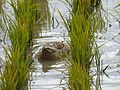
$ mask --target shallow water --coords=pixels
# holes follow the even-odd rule
[[[67,36],[67,32],[59,15],[58,10],[60,10],[66,18],[67,16],[68,18],[68,12],[66,7],[63,3],[58,0],[49,0],[48,3],[49,3],[50,11],[52,17],[54,16],[58,21],[59,23],[55,20],[53,27],[49,28],[44,27],[39,29],[42,29],[42,33],[39,33],[38,32],[38,37],[34,39],[34,47],[37,46],[41,46],[38,48],[37,48],[35,53],[33,56],[34,62],[31,68],[33,70],[31,78],[30,77],[31,82],[29,82],[30,90],[62,90],[62,87],[66,86],[66,82],[63,80],[64,76],[64,74],[65,73],[61,72],[65,70],[64,60],[54,61],[45,61],[47,62],[42,61],[42,62],[37,59],[36,56],[37,52],[38,52],[42,45],[43,45],[47,42],[54,41],[65,41],[64,38],[68,38]],[[109,66],[105,71],[108,76],[107,78],[107,76],[103,74],[103,75],[101,78],[101,86],[102,90],[120,90],[120,67],[117,67],[117,64],[120,63],[120,55],[117,55],[120,49],[120,36],[119,36],[114,39],[111,39],[119,33],[120,33],[120,28],[118,23],[111,15],[110,17],[110,21],[111,22],[107,23],[112,25],[111,27],[107,27],[107,31],[105,33],[101,33],[99,36],[103,38],[97,40],[99,46],[100,45],[105,44],[101,47],[100,49],[101,55],[102,67],[105,68],[108,64]],[[103,4],[104,7],[107,11],[108,12],[113,14],[116,15],[114,11],[112,11],[115,6],[116,2],[120,0],[102,0],[104,1]],[[0,55],[3,56],[3,50],[0,42]],[[0,29],[0,39],[3,38],[3,34]],[[103,44],[109,40],[110,40],[109,43]],[[42,34],[42,38],[39,38],[41,35]]]
[[[32,75],[31,80],[32,78],[31,85],[31,89],[29,90],[62,90],[62,87],[65,86],[65,81],[61,80],[65,77],[64,76],[63,72],[65,69],[64,63],[66,63],[62,60],[50,61],[41,61],[36,58],[34,58],[36,56],[33,56],[34,60],[36,61],[33,64],[33,68],[35,69]],[[42,31],[42,38],[37,38],[33,41],[35,42],[34,46],[41,46],[45,44],[46,42],[55,41],[65,41],[64,38],[67,37],[67,31],[65,29],[61,19],[58,12],[58,8],[61,12],[62,10],[62,13],[66,14],[67,10],[63,3],[57,0],[50,0],[49,3],[49,4],[51,15],[52,18],[54,16],[57,20],[54,19],[54,24],[50,29],[48,28],[49,29],[43,28]],[[36,53],[40,51],[38,50],[42,47],[38,47],[40,48],[36,50]],[[41,33],[38,35],[41,36]],[[59,23],[56,22],[58,21]],[[55,8],[55,12],[54,11]],[[53,11],[54,13],[52,13]],[[34,55],[36,55],[35,53]]]
[[[112,16],[110,16],[110,20],[109,24],[113,25],[112,26],[107,28],[107,32],[103,34],[102,34],[104,39],[100,40],[103,43],[111,39],[113,40],[110,41],[101,47],[100,50],[102,53],[101,59],[103,62],[103,67],[106,67],[108,64],[109,66],[105,72],[106,72],[106,73],[109,77],[109,78],[104,75],[103,75],[101,83],[102,84],[101,87],[102,85],[102,90],[120,90],[120,67],[117,67],[117,64],[120,63],[120,55],[118,55],[118,53],[120,49],[120,35],[118,36],[114,39],[112,39],[112,38],[119,34],[120,33],[120,29],[119,24]],[[107,11],[108,9],[108,13],[110,13],[116,16],[118,15],[113,11],[113,9],[119,0],[108,0],[106,1],[105,1],[103,5],[104,5],[104,9],[105,7]]]

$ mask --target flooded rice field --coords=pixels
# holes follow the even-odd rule
[[[65,72],[66,68],[65,64],[65,60],[46,61],[38,60],[37,55],[37,54],[44,44],[48,42],[59,41],[65,41],[67,44],[66,39],[69,39],[67,30],[66,30],[62,20],[58,12],[59,9],[62,13],[63,13],[64,17],[69,17],[69,13],[65,4],[59,0],[45,0],[44,4],[45,3],[49,5],[48,6],[50,14],[51,17],[55,17],[52,19],[50,19],[50,25],[48,24],[47,19],[46,19],[44,23],[47,23],[44,25],[43,23],[42,27],[38,28],[40,29],[40,32],[35,32],[35,36],[33,40],[34,45],[32,46],[35,47],[39,47],[34,50],[35,52],[33,55],[34,62],[33,63],[31,67],[31,75],[29,83],[29,90],[63,90],[63,87],[67,87],[67,80],[63,77],[65,77]],[[105,22],[107,23],[105,30],[97,35],[98,37],[97,42],[100,47],[101,61],[103,70],[106,66],[107,67],[105,71],[106,72],[101,75],[101,89],[104,90],[120,90],[120,27],[118,21],[111,15],[117,16],[116,12],[114,11],[113,10],[119,0],[103,0],[103,8],[109,13],[109,22]],[[4,59],[4,54],[2,46],[2,42],[0,42],[0,57],[1,55],[0,61],[3,57]],[[1,30],[3,29],[1,27],[0,29],[0,39],[3,39],[4,34],[3,33]],[[1,20],[0,22],[1,24]]]

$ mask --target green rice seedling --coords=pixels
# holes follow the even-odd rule
[[[72,11],[75,15],[79,8],[80,10],[81,8],[81,12],[78,13],[81,14],[81,13],[85,15],[84,16],[87,18],[90,16],[88,15],[94,14],[97,10],[97,13],[100,9],[101,7],[102,9],[101,0],[74,0],[73,3]],[[67,2],[68,2],[68,1],[67,0]],[[99,13],[100,13],[100,12],[99,11]]]
[[[27,90],[24,88],[28,86],[27,82],[29,73],[29,69],[28,65],[29,65],[28,61],[28,57],[26,55],[26,47],[28,43],[29,39],[29,35],[27,29],[26,30],[26,25],[22,26],[24,25],[17,25],[20,27],[17,27],[16,23],[15,25],[11,22],[10,24],[9,22],[9,30],[8,32],[10,40],[11,40],[12,46],[9,47],[11,47],[8,51],[5,47],[4,49],[6,53],[6,59],[5,66],[3,72],[0,73],[1,75],[0,79],[1,81],[1,85],[0,83],[1,87],[0,85],[1,90]]]
[[[86,20],[84,17],[85,16],[80,15],[78,17],[77,15],[73,18],[70,29],[74,31],[71,31],[70,36],[71,40],[70,42],[71,52],[72,60],[75,62],[71,64],[75,64],[77,69],[80,70],[78,66],[80,65],[81,69],[82,68],[86,70],[82,70],[78,72],[75,73],[78,75],[82,75],[79,77],[85,77],[89,75],[89,72],[91,64],[94,58],[96,58],[96,55],[100,52],[95,53],[93,49],[94,48],[96,48],[94,36],[95,30],[93,29],[91,29],[91,17],[88,17],[90,18]],[[80,88],[82,89],[76,89],[79,90],[90,90],[90,87],[88,89],[82,88],[84,89]],[[89,83],[88,84],[88,85],[84,83],[82,83],[84,87],[84,84],[88,86],[90,86]],[[86,75],[84,74],[80,74],[81,72],[85,72],[84,73],[86,72]],[[70,78],[69,76],[69,80],[72,80],[75,81],[71,78],[75,78],[73,77]],[[87,79],[88,80],[84,79],[86,80],[85,82],[89,82],[89,80]],[[70,74],[68,75],[72,74],[71,70],[69,72]],[[73,84],[75,83],[71,83],[70,87]],[[90,79],[90,76],[89,77]]]
[[[17,4],[15,0],[11,0],[11,6],[12,6],[15,13],[15,18],[17,23],[19,24],[20,22],[20,25],[24,25],[25,22],[26,26],[26,30],[29,31],[29,42],[27,46],[29,47],[26,47],[26,54],[28,54],[29,53],[30,55],[28,56],[33,56],[31,55],[33,53],[30,54],[30,52],[29,52],[31,48],[32,48],[33,42],[32,41],[34,32],[36,31],[37,27],[37,20],[36,20],[38,12],[37,14],[38,11],[39,13],[39,8],[40,8],[39,4],[34,0],[21,0],[17,1]],[[31,64],[32,60],[30,60],[30,62]]]
[[[97,30],[97,28],[100,22],[96,24],[95,23],[93,27],[92,24],[93,26],[92,21],[94,19],[92,15],[89,15],[89,16],[87,19],[84,14],[80,13],[82,12],[81,9],[77,9],[80,10],[76,12],[76,16],[74,13],[71,13],[72,19],[73,20],[71,20],[67,22],[66,22],[64,18],[62,17],[64,21],[66,27],[69,33],[70,37],[70,41],[71,53],[73,60],[77,63],[81,63],[83,67],[84,65],[85,67],[89,72],[90,65],[90,61],[91,57],[95,56],[94,55],[93,52],[93,48],[95,45],[95,36],[94,38],[95,33]]]
[[[90,65],[89,61],[92,55],[92,48],[94,40],[93,38],[93,34],[94,33],[90,32],[90,22],[91,24],[90,20],[85,20],[84,16],[80,15],[79,16],[75,16],[72,21],[71,24],[71,28],[70,35],[71,39],[70,43],[71,41],[70,47],[71,45],[71,52],[73,60],[77,63],[80,63],[83,67],[84,65],[86,69],[89,70]]]
[[[20,50],[20,48],[18,49],[17,47],[19,47],[18,45],[15,50],[13,52],[13,47],[10,51],[10,53],[9,55],[7,49],[6,51],[7,55],[5,64],[4,71],[2,72],[0,72],[0,81],[1,79],[0,85],[0,89],[3,90],[27,90],[28,86],[29,72],[28,64],[28,60],[26,59],[24,59],[24,51]]]
[[[7,47],[10,49],[3,47],[6,53],[6,60],[4,69],[0,73],[0,90],[27,90],[28,88],[29,70],[29,66],[30,60],[29,56],[27,52],[27,50],[30,45],[30,41],[32,38],[32,31],[35,25],[36,5],[36,4],[32,2],[34,0],[18,0],[17,2],[13,0],[10,0],[9,4],[10,4],[14,11],[13,17],[12,18],[4,12],[1,14],[3,14],[3,18],[6,25],[6,27],[10,41],[11,41],[11,45]]]
[[[99,31],[102,31],[104,29],[105,25],[105,23],[102,17],[103,14],[104,16],[104,13],[102,12],[101,14],[101,11],[104,11],[105,13],[105,10],[103,9],[101,0],[73,0],[72,12],[75,14],[76,14],[77,10],[80,9],[82,10],[80,11],[79,12],[80,15],[81,13],[84,14],[85,18],[86,16],[86,20],[89,16],[89,15],[93,15],[94,17],[94,24],[93,25],[98,22],[99,22],[100,19],[101,21],[98,27],[99,27]],[[68,0],[66,1],[69,2]]]
[[[80,64],[74,63],[75,62],[71,63],[71,66],[69,68],[69,83],[68,87],[69,85],[69,90],[92,90],[90,89],[91,87],[91,79],[89,75],[86,71],[86,69],[81,67]]]
[[[73,6],[71,5],[70,4],[68,0],[66,0],[68,4],[68,5],[72,6],[72,10],[69,9],[71,15],[71,19],[70,19],[66,21],[62,15],[60,12],[60,14],[69,33],[70,39],[70,44],[71,56],[70,63],[71,68],[67,70],[69,70],[69,89],[74,90],[90,90],[91,88],[90,78],[91,76],[89,74],[90,67],[92,63],[92,62],[96,62],[95,63],[97,67],[97,72],[101,71],[100,70],[100,62],[99,53],[95,38],[95,34],[97,31],[98,27],[101,22],[101,19],[97,19],[96,16],[96,15],[98,12],[97,6],[99,6],[100,4],[96,2],[100,0],[74,0],[73,2]],[[81,77],[85,79],[83,79],[81,81]],[[98,21],[97,23],[95,22]],[[87,86],[89,87],[84,87]],[[95,4],[96,6],[94,6]],[[81,76],[78,76],[79,75]],[[76,81],[77,80],[79,81]]]
[[[15,14],[15,18],[17,23],[21,22],[21,24],[22,24],[26,23],[27,27],[26,25],[27,28],[26,28],[29,32],[29,45],[31,40],[32,40],[32,36],[34,36],[32,34],[34,29],[36,29],[34,27],[36,23],[36,14],[39,9],[38,10],[39,6],[38,8],[39,5],[33,0],[19,0],[16,2],[15,0],[11,0],[11,3],[10,3],[13,8]]]

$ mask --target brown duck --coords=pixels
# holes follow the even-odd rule
[[[61,42],[49,42],[44,45],[38,55],[38,59],[41,60],[41,59],[44,60],[53,60],[60,59],[64,57],[68,54],[69,54],[69,46],[64,44],[63,41]]]

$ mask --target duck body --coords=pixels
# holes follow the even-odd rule
[[[60,59],[64,57],[68,54],[69,54],[70,50],[69,51],[69,46],[64,44],[63,42],[49,42],[44,45],[39,53],[38,58],[39,60],[43,59],[41,60],[53,60]]]

